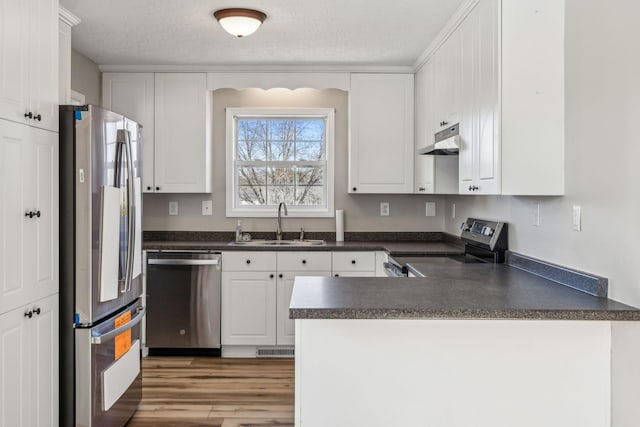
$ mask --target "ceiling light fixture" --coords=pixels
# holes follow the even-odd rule
[[[267,17],[265,13],[256,10],[239,8],[231,8],[227,9],[222,9],[214,12],[214,16],[218,21],[225,31],[234,36],[240,38],[253,34],[257,30]]]

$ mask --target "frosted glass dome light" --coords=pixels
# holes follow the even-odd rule
[[[232,8],[230,9],[224,9],[214,12],[214,16],[225,31],[234,36],[240,38],[253,34],[260,26],[266,18],[266,14],[257,10],[236,8]]]

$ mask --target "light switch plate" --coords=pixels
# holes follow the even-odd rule
[[[573,230],[577,231],[581,231],[581,206],[577,205],[573,205],[572,218],[572,226]]]
[[[169,215],[172,216],[177,216],[178,214],[178,202],[176,201],[170,201],[169,204]]]
[[[202,215],[205,216],[211,216],[212,214],[212,200],[203,200],[202,203]]]
[[[454,202],[452,205],[451,216],[451,218],[454,219],[456,218],[456,206]]]
[[[425,202],[425,215],[428,217],[432,217],[436,216],[436,203],[434,202]]]
[[[540,204],[541,203],[537,202],[533,204],[532,219],[532,225],[538,227],[536,226],[540,226]]]

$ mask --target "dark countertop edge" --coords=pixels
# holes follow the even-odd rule
[[[387,319],[408,320],[490,320],[564,320],[587,321],[640,321],[640,311],[636,310],[555,310],[551,309],[545,310],[518,310],[502,309],[498,310],[446,309],[418,310],[376,309],[289,309],[289,315],[290,319],[311,320],[366,320]]]

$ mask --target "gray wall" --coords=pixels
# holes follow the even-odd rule
[[[511,223],[509,245],[515,251],[610,278],[610,298],[640,307],[640,266],[636,253],[640,236],[640,139],[637,126],[640,119],[640,59],[637,42],[640,36],[637,18],[640,14],[640,3],[628,0],[618,0],[612,3],[593,0],[566,0],[566,196],[541,198],[527,197],[455,197],[447,199],[446,230],[455,234],[462,218],[473,215],[507,220]],[[582,205],[582,232],[572,231],[572,205]],[[534,206],[540,202],[540,227],[532,226]],[[456,203],[456,219],[451,218],[451,203]]]
[[[71,89],[85,95],[85,102],[90,104],[101,105],[101,73],[97,64],[87,57],[72,49],[71,56]]]
[[[345,209],[345,230],[350,231],[442,231],[444,224],[442,212],[444,205],[442,197],[417,195],[347,195],[348,171],[347,122],[348,100],[347,93],[339,90],[298,89],[293,91],[285,89],[274,89],[267,91],[259,89],[249,89],[243,90],[225,89],[213,92],[213,191],[211,195],[180,195],[150,194],[144,196],[144,230],[181,230],[232,231],[235,227],[237,219],[225,217],[225,119],[225,107],[332,107],[336,108],[335,169],[335,209]],[[310,231],[335,231],[335,218],[286,218],[283,222],[284,231],[297,231],[301,226]],[[275,230],[275,221],[271,218],[242,218],[243,228],[247,231],[260,231]],[[213,198],[213,216],[201,216],[201,200]],[[436,201],[438,215],[434,217],[425,217],[425,201]],[[168,216],[168,201],[179,201],[179,216]],[[390,202],[390,217],[379,217],[379,202]]]

